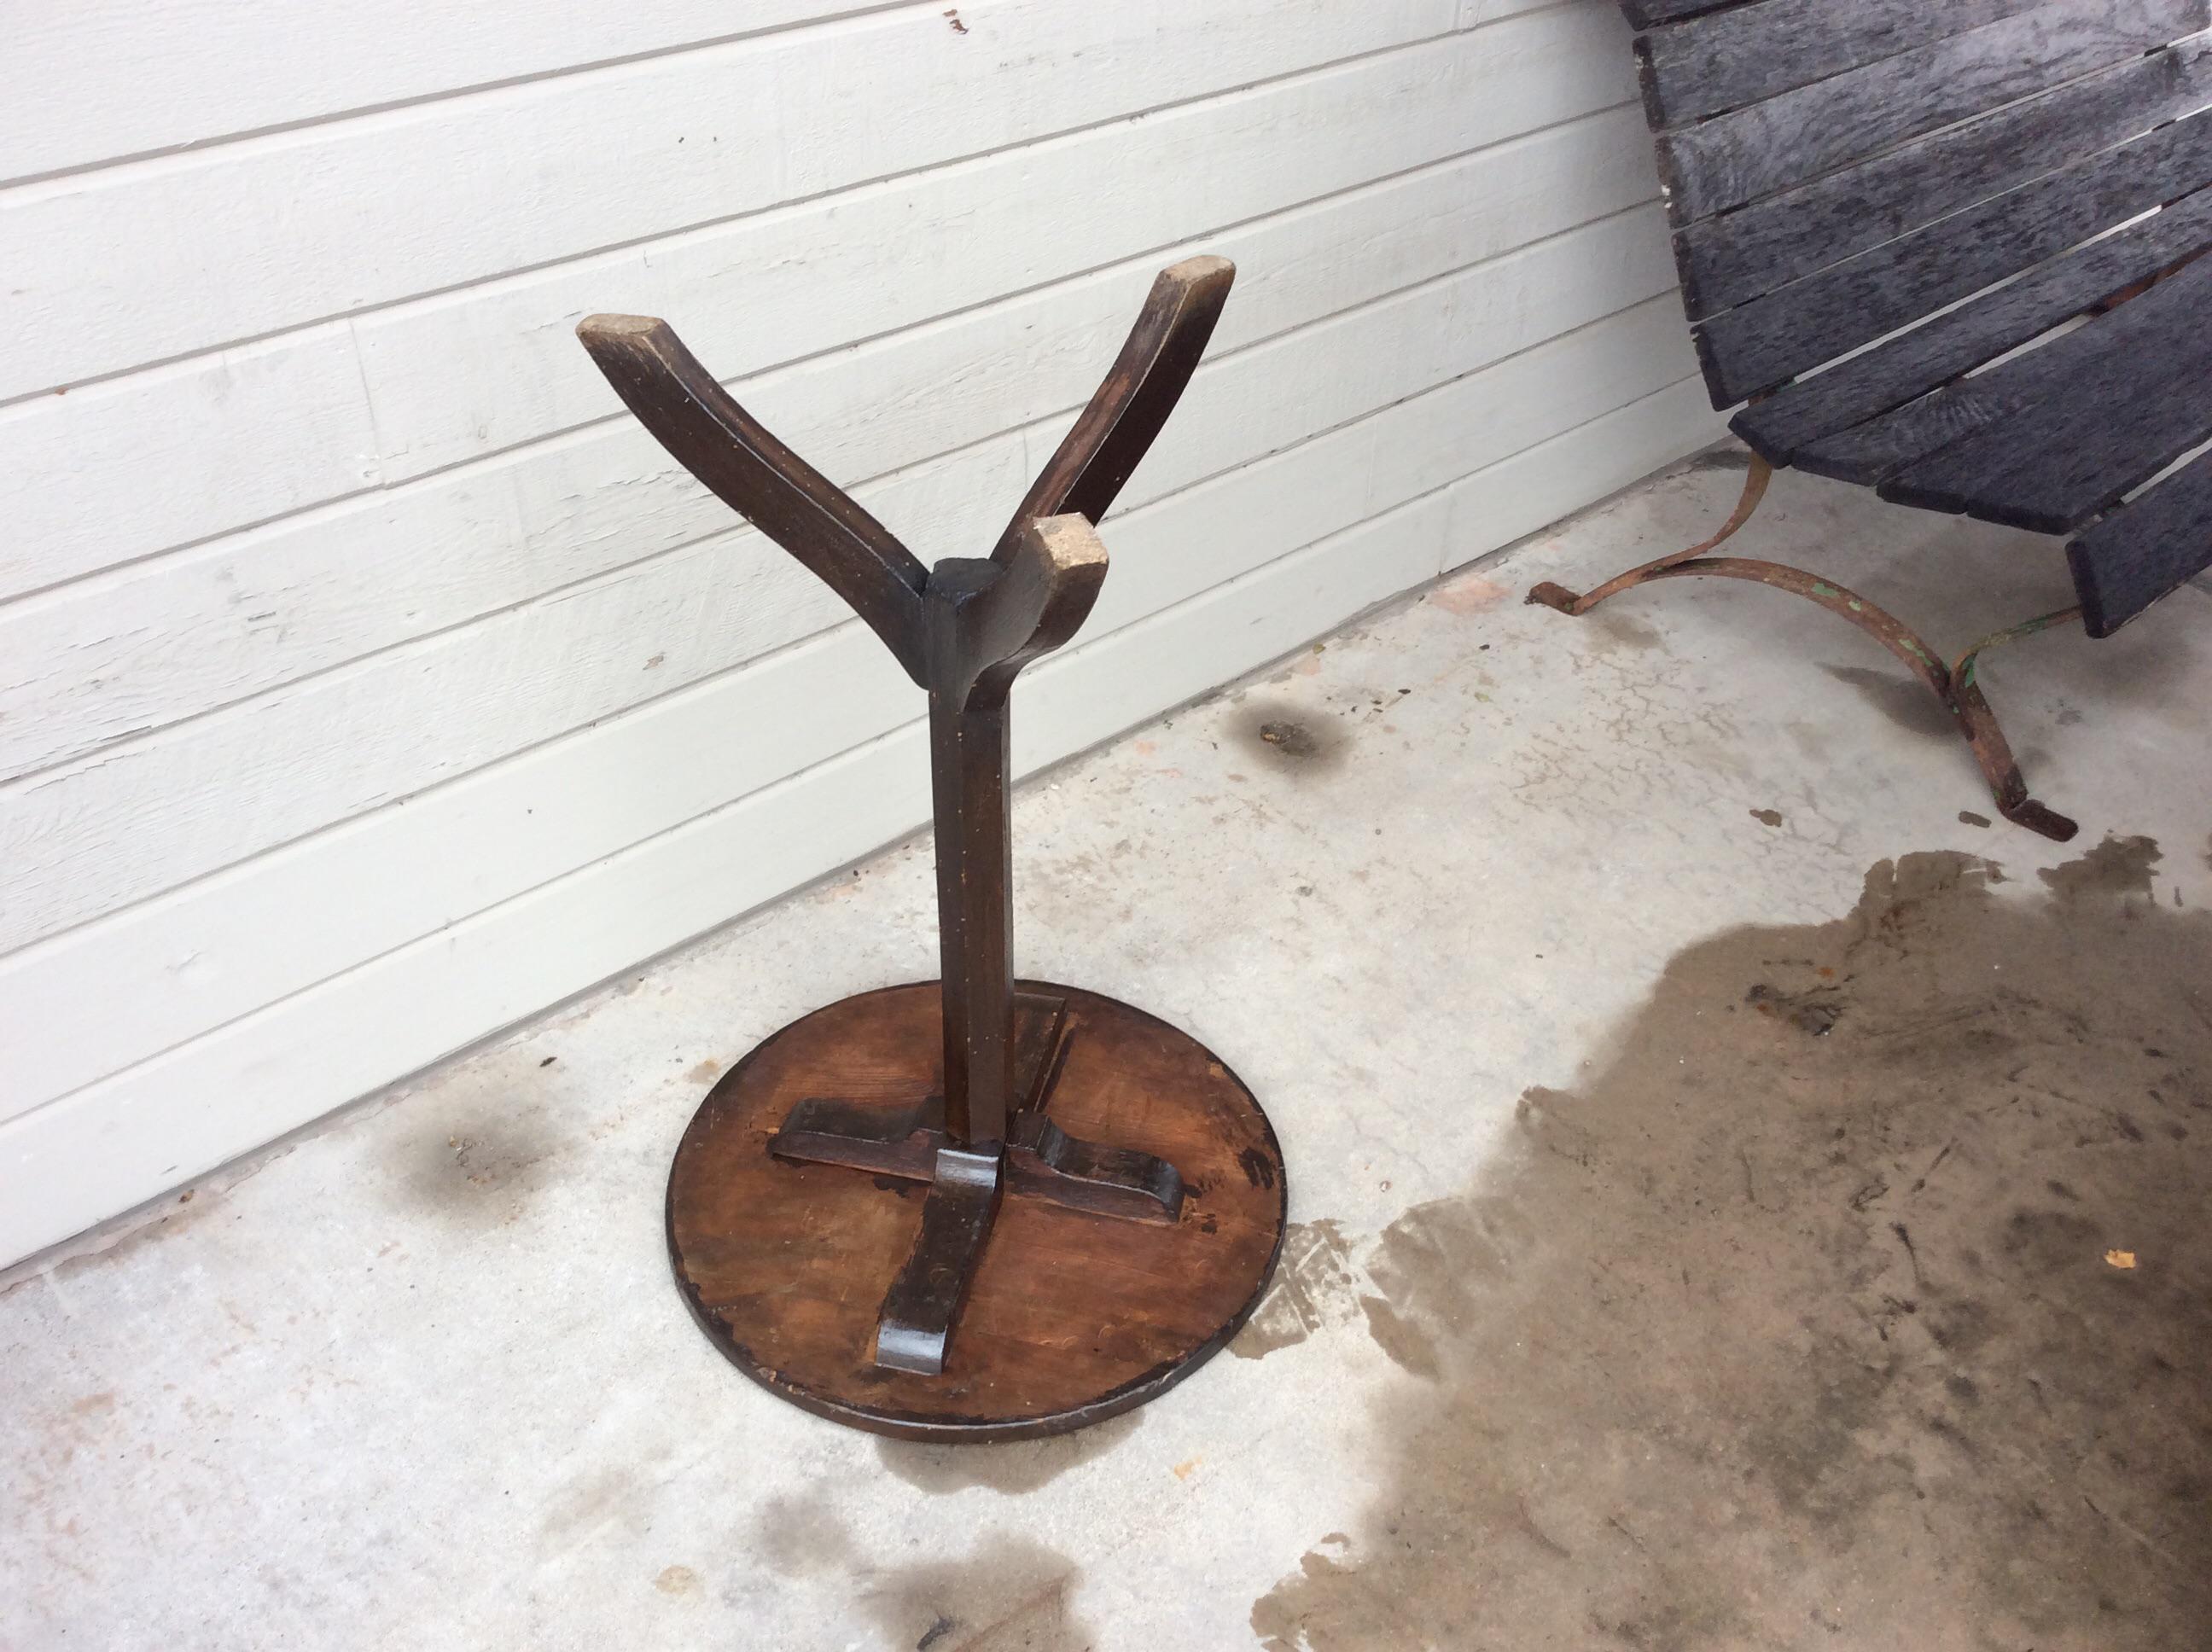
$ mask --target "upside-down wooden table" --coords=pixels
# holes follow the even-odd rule
[[[1060,1433],[1126,1411],[1163,1392],[1222,1346],[1257,1304],[1279,1251],[1287,1200],[1280,1151],[1265,1113],[1237,1076],[1193,1037],[1099,993],[1012,977],[1007,701],[1020,669],[1074,636],[1095,601],[1107,564],[1093,529],[1165,422],[1198,363],[1234,277],[1227,260],[1197,257],[1163,271],[1110,374],[1030,490],[988,559],[946,559],[927,569],[896,538],[744,412],[660,319],[601,314],[580,325],[583,344],[634,414],[700,481],[834,588],[928,694],[942,980],[863,993],[806,1015],[750,1051],[714,1085],[681,1140],[668,1183],[667,1232],[677,1279],[700,1325],[735,1364],[775,1394],[817,1413],[880,1433],[939,1441]]]

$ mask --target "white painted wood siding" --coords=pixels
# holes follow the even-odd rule
[[[1030,770],[1110,736],[1644,474],[1714,436],[1681,325],[1623,27],[1610,0],[1002,0],[854,7],[810,0],[428,7],[417,0],[90,0],[26,15],[0,73],[0,1261],[68,1236],[914,829],[927,817],[918,696],[831,597],[701,489],[635,428],[573,340],[574,321],[596,309],[664,313],[762,418],[931,558],[979,550],[1104,370],[1158,266],[1201,249],[1236,258],[1239,282],[1183,407],[1104,526],[1114,571],[1082,643],[1024,678],[1016,756]]]

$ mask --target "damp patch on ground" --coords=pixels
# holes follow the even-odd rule
[[[1380,1235],[1350,1242],[1326,1224],[1302,1230],[1237,1352],[1268,1356],[1335,1322],[1359,1323],[1401,1370],[1374,1417],[1378,1494],[1352,1521],[1318,1510],[1311,1549],[1250,1613],[1262,1645],[1326,1652],[1407,1647],[2086,1652],[2202,1649],[2212,1611],[2212,919],[2152,896],[2154,844],[2112,839],[2057,872],[2008,888],[1988,860],[1923,853],[1874,867],[1856,911],[1823,926],[1736,929],[1679,955],[1593,1084],[1524,1097],[1514,1152],[1474,1191],[1413,1209]]]

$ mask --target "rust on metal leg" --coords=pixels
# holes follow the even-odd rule
[[[1818,575],[1783,565],[1754,559],[1711,557],[1656,569],[1644,577],[1650,579],[1708,576],[1746,580],[1765,585],[1811,600],[1866,632],[1895,656],[1939,697],[1948,700],[1949,674],[1941,659],[1914,631],[1887,612],[1850,591]]]
[[[1948,667],[1915,631],[1876,605],[1831,581],[1799,569],[1759,560],[1713,556],[1709,554],[1747,525],[1768,491],[1773,467],[1754,454],[1737,507],[1718,532],[1705,542],[1628,570],[1580,596],[1552,581],[1531,588],[1525,602],[1580,616],[1616,594],[1662,578],[1711,576],[1753,581],[1813,600],[1872,636],[1901,661],[1951,712],[1986,779],[1998,811],[2008,820],[2059,841],[2069,841],[2079,831],[2076,823],[2033,799],[1995,715],[1975,681],[1976,660],[1984,651],[2079,616],[2078,607],[2041,616],[1984,638]]]
[[[2000,812],[2010,821],[2061,842],[2069,841],[2078,833],[2078,823],[2033,799],[1994,714],[1978,682],[1978,656],[1991,649],[2081,617],[2081,610],[2075,606],[2037,617],[1987,636],[1960,654],[1949,671],[1951,690],[1948,700],[1990,783]]]
[[[2082,609],[2076,605],[2044,615],[2001,630],[1984,638],[1963,652],[1951,666],[1951,680],[1963,688],[1973,686],[1979,656],[1995,648],[2082,617]]]
[[[1623,573],[1590,592],[1579,596],[1554,582],[1542,582],[1532,588],[1525,600],[1529,604],[1546,606],[1578,616],[1608,598],[1693,559],[1705,556],[1739,532],[1751,519],[1765,495],[1773,476],[1772,465],[1754,453],[1737,507],[1723,527],[1708,540]]]
[[[1755,582],[1808,598],[1850,623],[1883,645],[1950,709],[1984,775],[1998,811],[2009,821],[2059,841],[2069,841],[2078,831],[2077,823],[2033,799],[1993,712],[1972,679],[1976,656],[1986,647],[2045,629],[2069,616],[2051,615],[1996,635],[1961,656],[1955,672],[1912,629],[1880,607],[1833,582],[1800,569],[1759,560],[1710,556],[1638,571],[1639,581],[1674,577],[1719,577]]]

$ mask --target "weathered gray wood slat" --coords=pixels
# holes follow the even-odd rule
[[[2212,184],[2212,112],[2166,125],[2126,145],[2041,178],[1715,317],[1697,330],[1700,358],[1717,405],[1732,405],[2071,247],[2130,217]]]
[[[2114,234],[2075,248],[2009,285],[1819,374],[1788,385],[1739,413],[1730,427],[1760,455],[1777,465],[1791,464],[1806,445],[1877,416],[2013,349],[2101,301],[2212,246],[2212,188],[2199,192]]]
[[[1759,100],[2041,5],[2046,0],[1765,0],[1758,3],[1655,30],[1639,38],[1636,48],[1648,113],[1655,130],[1671,128]]]
[[[1706,14],[1743,4],[1746,0],[1622,0],[1622,9],[1632,26],[1642,29]]]
[[[2083,335],[2102,334],[2096,355],[2058,393],[2003,417],[1985,429],[1892,473],[1878,488],[1885,499],[1923,508],[1963,512],[1980,519],[2046,533],[2068,532],[2113,504],[2212,433],[2212,327],[2203,324],[2212,290],[2212,263],[2200,261],[2150,293],[2080,330]],[[2157,324],[2138,325],[2128,337],[2110,325],[2162,296],[2169,299]]]
[[[2106,637],[2157,600],[2212,564],[2212,454],[2209,452],[2105,518],[2069,544],[2068,556],[2090,635]]]
[[[1795,457],[1798,468],[1852,483],[1878,484],[1911,463],[1940,453],[2047,401],[2063,400],[2099,377],[2104,359],[2154,347],[2168,329],[2191,325],[2191,314],[2212,299],[2212,261],[2199,261],[2142,296],[1973,377],[1962,379],[1851,429],[1804,445]]]
[[[1656,147],[1670,214],[1678,226],[1781,191],[1911,139],[2212,27],[2212,0],[2054,0],[2030,10],[1800,88],[1659,137]]]
[[[1693,321],[1702,320],[2041,175],[2194,111],[2212,98],[2212,52],[2199,39],[2096,74],[1832,173],[1796,190],[1688,227],[1674,238],[1687,311]]]
[[[1886,499],[2053,533],[2078,532],[2067,553],[2092,635],[2106,635],[2212,562],[2212,452],[2122,504],[2130,491],[2212,436],[2212,0],[1625,0],[1668,202],[1685,301],[1716,407],[1765,392],[1733,425],[1768,460],[1877,487]],[[2101,315],[2096,307],[2156,281]]]

